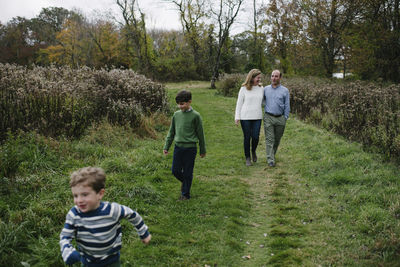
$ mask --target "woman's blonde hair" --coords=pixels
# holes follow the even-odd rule
[[[257,69],[254,69],[250,70],[247,76],[245,82],[241,85],[244,86],[248,89],[246,90],[251,90],[251,89],[253,85],[253,81],[255,77],[261,74],[261,71]]]

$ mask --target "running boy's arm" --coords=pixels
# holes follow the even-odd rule
[[[148,230],[147,226],[144,222],[141,216],[135,211],[134,211],[128,207],[121,205],[121,217],[123,217],[127,219],[134,225],[137,232],[140,238],[143,243],[147,244],[151,241],[151,236]]]
[[[76,231],[75,227],[73,224],[73,220],[71,215],[71,211],[70,210],[68,214],[67,214],[65,223],[60,235],[60,245],[62,257],[65,263],[69,265],[71,265],[75,263],[80,261],[81,257],[79,252],[74,248],[71,242],[75,235],[75,231]]]
[[[175,135],[175,117],[173,117],[171,123],[169,131],[165,140],[164,149],[163,147],[163,152],[164,154],[168,154],[168,151],[174,139]]]

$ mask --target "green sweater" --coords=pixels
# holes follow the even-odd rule
[[[164,150],[168,151],[173,141],[175,141],[175,144],[180,147],[196,147],[196,143],[199,143],[200,150],[200,154],[206,154],[204,131],[203,133],[202,119],[199,113],[193,109],[184,113],[180,110],[175,112],[173,116],[170,128],[167,136],[165,140]]]

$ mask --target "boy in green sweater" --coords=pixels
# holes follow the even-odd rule
[[[180,200],[186,200],[190,199],[190,192],[193,176],[193,171],[197,149],[197,142],[199,143],[200,153],[200,157],[202,158],[206,156],[205,140],[201,117],[199,113],[192,109],[191,105],[192,101],[192,96],[190,91],[182,90],[177,95],[175,99],[180,110],[174,113],[168,134],[166,138],[163,150],[164,155],[167,155],[172,142],[175,141],[175,144],[173,156],[172,171],[173,175],[182,183]]]

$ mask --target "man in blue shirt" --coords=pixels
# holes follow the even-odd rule
[[[280,140],[283,135],[287,118],[288,120],[290,109],[290,104],[289,93],[288,89],[280,84],[281,79],[282,75],[279,70],[273,70],[271,76],[271,85],[266,86],[264,89],[264,98],[265,102],[264,117],[263,119],[264,123],[264,129],[266,141],[266,146],[267,162],[270,167],[275,167],[275,155],[279,146]]]

